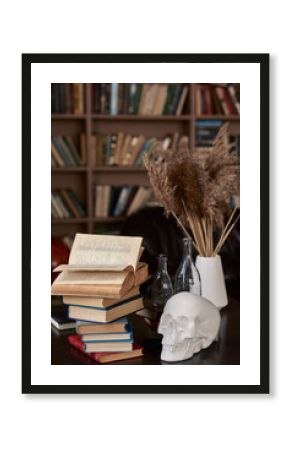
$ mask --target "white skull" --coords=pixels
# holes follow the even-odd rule
[[[180,292],[169,299],[166,304],[158,327],[158,332],[163,335],[161,359],[164,361],[181,361],[189,358],[194,354],[207,347],[217,338],[220,326],[220,315],[219,311],[213,303],[206,299],[188,292]]]

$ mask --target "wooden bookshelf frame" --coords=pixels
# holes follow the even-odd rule
[[[232,133],[239,134],[240,124],[240,116],[214,115],[197,115],[195,109],[195,94],[198,84],[189,84],[189,110],[187,114],[175,116],[130,115],[126,114],[114,115],[94,114],[91,109],[92,89],[92,84],[84,82],[85,114],[51,114],[51,121],[52,133],[56,123],[59,130],[63,122],[67,133],[71,123],[78,122],[86,136],[87,165],[79,167],[58,167],[52,168],[52,190],[55,186],[53,180],[56,176],[63,178],[64,183],[69,173],[85,177],[85,201],[87,217],[79,219],[52,219],[52,234],[63,235],[76,231],[83,231],[89,233],[93,233],[95,225],[99,223],[120,223],[126,218],[122,217],[98,218],[94,216],[94,199],[93,186],[97,181],[101,184],[132,185],[148,186],[149,182],[145,168],[139,166],[97,167],[93,166],[90,148],[90,137],[94,131],[96,125],[99,133],[105,134],[113,132],[114,126],[122,124],[124,131],[138,133],[138,127],[153,126],[155,130],[160,128],[160,134],[164,134],[165,125],[170,133],[170,126],[178,126],[183,132],[188,134],[191,152],[195,152],[195,133],[197,120],[220,120],[229,122]],[[108,131],[108,126],[113,130]],[[152,131],[152,135],[157,134]]]

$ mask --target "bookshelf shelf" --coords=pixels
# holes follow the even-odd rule
[[[93,172],[100,173],[108,172],[109,173],[127,173],[125,172],[132,173],[146,173],[146,168],[142,166],[129,166],[123,165],[125,166],[108,166],[98,167],[92,168]]]
[[[88,114],[66,114],[62,113],[64,114],[52,114],[51,117],[52,120],[75,120],[86,119],[87,115]]]
[[[52,169],[52,173],[73,172],[86,172],[89,170],[88,167],[70,166],[68,167],[53,167]]]
[[[92,114],[91,117],[95,120],[119,121],[125,121],[123,120],[134,121],[185,121],[190,120],[191,116],[189,115],[182,115],[178,116],[174,115],[158,115],[160,116],[152,115],[121,115],[123,114],[117,115],[100,115]]]
[[[66,218],[56,219],[52,219],[52,224],[77,224],[88,223],[89,219],[88,217],[84,218]]]
[[[139,186],[148,187],[150,183],[145,166],[96,166],[96,159],[92,152],[91,137],[96,134],[105,135],[122,133],[134,136],[142,134],[147,139],[154,137],[162,138],[166,136],[176,134],[180,136],[185,135],[189,136],[189,145],[191,152],[195,151],[198,143],[196,139],[198,128],[197,120],[218,120],[230,123],[230,130],[234,137],[239,134],[240,126],[240,117],[235,115],[211,114],[197,114],[199,110],[196,103],[197,94],[200,84],[188,84],[187,98],[181,115],[157,115],[123,114],[115,115],[94,113],[91,109],[94,97],[94,88],[92,84],[85,84],[83,87],[85,108],[78,109],[82,114],[55,113],[51,114],[51,126],[52,134],[58,136],[70,136],[78,147],[81,134],[86,138],[82,141],[83,154],[87,156],[87,164],[83,166],[77,166],[53,167],[51,171],[52,175],[52,190],[65,189],[70,188],[74,191],[87,212],[87,217],[80,218],[58,219],[52,219],[52,234],[62,236],[78,231],[93,233],[98,224],[104,224],[104,228],[120,224],[128,217],[95,217],[96,210],[95,185],[128,186]],[[65,111],[65,109],[55,109],[55,111]],[[216,108],[211,110],[217,112]]]
[[[126,218],[127,217],[121,216],[117,217],[100,217],[98,218],[94,217],[93,219],[93,223],[109,223],[107,224],[114,223],[119,223],[123,222]]]
[[[234,116],[216,115],[196,115],[195,118],[195,120],[221,120],[226,122],[227,121],[235,121],[239,122],[240,121],[240,117],[238,116]]]

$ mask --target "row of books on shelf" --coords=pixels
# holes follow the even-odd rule
[[[223,115],[227,116],[238,115],[240,114],[240,101],[239,84],[221,85],[213,85],[210,84],[206,85],[201,85],[197,86],[196,91],[196,115]]]
[[[146,204],[150,199],[152,195],[152,191],[149,187],[137,186],[122,186],[100,185],[95,185],[95,206],[94,211],[95,217],[111,217],[128,216],[134,213]]]
[[[51,141],[51,163],[52,167],[80,166],[86,164],[85,140],[85,136],[83,133],[80,137],[80,143],[79,148],[74,142],[71,136],[67,135],[63,136],[52,136]]]
[[[133,329],[127,316],[144,308],[143,299],[140,289],[141,285],[148,279],[148,265],[139,261],[142,254],[142,238],[134,237],[92,235],[77,234],[70,254],[69,263],[58,267],[54,271],[61,272],[52,285],[51,294],[62,296],[63,304],[68,308],[68,317],[76,322],[76,334],[68,338],[70,344],[97,362],[102,363],[142,356],[142,348],[134,343]],[[96,248],[103,249],[96,253]],[[120,261],[124,263],[120,267]],[[73,270],[77,267],[77,271]]]
[[[95,165],[100,166],[142,166],[144,155],[151,150],[158,140],[160,141],[164,149],[176,147],[183,135],[179,133],[170,133],[161,138],[153,137],[146,137],[142,134],[136,135],[121,132],[105,135],[96,135],[96,160],[94,161]]]
[[[85,111],[85,102],[84,83],[51,83],[51,109],[52,113],[59,114],[83,114]]]
[[[120,114],[139,115],[173,115],[180,116],[183,112],[184,106],[187,99],[189,89],[188,85],[178,84],[153,84],[147,83],[143,84],[133,83],[126,84],[120,83],[100,83],[92,85],[92,113],[114,115]],[[84,84],[76,83],[53,83],[51,86],[51,109],[53,114],[83,114],[85,111],[85,95]]]
[[[123,216],[128,216],[134,213],[146,204],[150,199],[152,195],[152,191],[149,187],[137,186],[123,186],[97,185],[94,187],[95,193],[94,213],[96,218],[118,217]],[[81,201],[73,190],[67,188],[52,191],[51,196],[51,214],[53,219],[80,218],[86,217],[86,211]]]
[[[213,142],[219,130],[223,123],[223,120],[198,120],[196,124],[195,139],[196,151],[208,151],[212,150]],[[240,135],[231,135],[230,133],[227,143],[234,144],[234,149],[239,155],[240,147]]]
[[[56,219],[61,218],[81,218],[86,216],[85,208],[80,200],[76,194],[72,189],[59,189],[51,192],[51,212],[52,218]]]
[[[92,112],[98,114],[106,114],[115,115],[119,114],[140,115],[151,115],[155,116],[162,115],[174,115],[178,116],[182,114],[188,94],[189,88],[187,85],[179,84],[147,84],[149,83],[142,84],[132,83],[128,84],[116,83],[93,84]]]
[[[184,84],[146,83],[142,84],[134,83],[125,84],[121,83],[100,83],[92,85],[92,100],[91,111],[96,114],[119,115],[125,114],[134,115],[151,115],[155,116],[166,115],[174,115],[178,116],[183,113],[189,90],[189,86]],[[196,85],[196,115],[238,115],[240,112],[240,97],[239,84],[206,84],[202,85]],[[81,83],[53,83],[51,86],[51,109],[53,114],[83,114],[85,111],[85,85]]]
[[[196,142],[196,146],[199,148],[207,147],[211,147],[214,140],[220,127],[221,127],[223,123],[221,120],[209,121],[205,120],[201,120],[197,122],[197,124],[195,134]]]
[[[168,134],[162,137],[146,137],[142,134],[137,135],[133,135],[129,133],[120,132],[105,135],[97,134],[92,134],[90,144],[92,163],[93,166],[142,166],[144,156],[154,145],[159,139],[164,149],[173,148],[177,148],[181,138],[189,138],[177,132]],[[81,166],[87,163],[85,134],[82,133],[79,138],[79,146],[74,143],[73,139],[69,136],[52,136],[51,145],[51,155],[52,167],[64,167]]]

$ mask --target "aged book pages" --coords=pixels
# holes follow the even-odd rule
[[[125,281],[128,277],[131,272],[125,270],[120,272],[113,272],[115,273],[105,271],[101,272],[93,271],[95,272],[85,271],[64,271],[60,273],[52,285],[62,284],[60,285],[70,285],[74,284],[79,285],[97,285],[101,284],[112,285],[123,285]],[[133,279],[134,277],[132,273]]]
[[[134,278],[132,274],[133,280],[129,279],[122,285],[113,285],[101,284],[97,285],[91,284],[53,284],[51,290],[52,295],[68,295],[91,296],[101,296],[119,299],[123,297],[133,286],[134,282]]]
[[[59,266],[55,271],[66,270],[70,269],[75,270],[81,270],[116,271],[123,271],[131,266],[135,272],[142,249],[141,246],[142,241],[142,237],[134,237],[103,235],[98,235],[82,234],[78,233],[75,237],[73,245],[70,254],[68,265]]]
[[[140,296],[139,292],[139,288],[138,286],[131,289],[126,293],[125,297],[120,299],[104,297],[90,296],[79,296],[73,295],[67,296],[63,296],[63,303],[69,305],[89,306],[94,307],[109,307],[119,302],[124,301],[138,295]]]
[[[60,273],[52,285],[51,292],[54,295],[84,295],[103,296],[115,298],[119,298],[125,295],[134,285],[134,281],[135,279],[133,271],[124,270],[126,271],[118,272],[85,271],[65,271]]]

